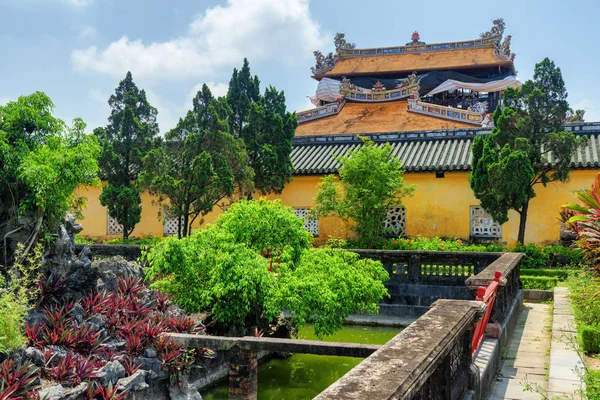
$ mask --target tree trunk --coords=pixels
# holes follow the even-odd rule
[[[523,205],[522,209],[521,209],[519,226],[518,239],[517,239],[520,244],[524,244],[527,217],[529,201],[528,199]]]

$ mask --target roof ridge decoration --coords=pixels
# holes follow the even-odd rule
[[[345,103],[345,99],[339,102],[329,103],[322,106],[307,110],[301,111],[296,112],[299,123],[307,122],[316,119],[338,114],[341,110]]]
[[[416,31],[410,36],[412,41],[403,46],[399,46],[372,48],[356,48],[356,44],[347,42],[344,33],[337,33],[334,38],[334,44],[336,48],[335,54],[332,52],[325,56],[318,50],[313,52],[316,60],[315,66],[310,69],[314,76],[320,76],[332,69],[341,58],[347,58],[382,55],[442,51],[470,48],[489,47],[494,46],[494,55],[498,58],[505,61],[513,61],[515,56],[510,51],[510,43],[511,37],[509,34],[502,42],[502,38],[505,28],[505,21],[501,18],[494,20],[492,28],[488,31],[480,34],[479,39],[459,41],[434,43],[427,44],[421,41],[419,33]]]
[[[362,102],[382,102],[401,99],[409,97],[412,91],[419,91],[419,79],[414,71],[408,78],[392,89],[386,89],[379,80],[369,92],[358,86],[351,83],[349,79],[343,76],[340,86],[340,95],[347,99]]]
[[[487,114],[487,103],[483,102],[474,104],[467,109],[463,109],[433,104],[420,101],[420,97],[418,91],[413,91],[407,103],[409,112],[417,113],[434,117],[447,119],[480,126],[483,127],[489,127],[493,125],[493,121],[491,121],[489,112]]]

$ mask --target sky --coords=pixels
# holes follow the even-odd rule
[[[535,63],[548,56],[561,68],[572,108],[586,110],[586,121],[600,121],[600,0],[559,1],[504,0],[500,2],[444,1],[410,2],[399,0],[378,1],[338,0],[171,0],[0,0],[0,105],[37,90],[49,94],[55,105],[55,114],[67,122],[78,116],[86,120],[90,133],[96,126],[105,126],[109,115],[108,98],[129,70],[139,88],[145,89],[151,104],[158,109],[158,120],[161,134],[172,128],[191,106],[192,98],[203,83],[207,83],[215,95],[224,95],[234,67],[241,67],[244,56],[249,59],[251,72],[259,76],[262,90],[269,84],[285,92],[288,110],[300,110],[312,107],[306,96],[314,95],[317,83],[310,76],[310,67],[314,65],[313,49],[327,53],[334,50],[333,39],[336,32],[344,32],[348,41],[356,43],[358,47],[377,47],[407,44],[413,31],[417,30],[425,43],[474,39],[491,28],[493,19],[503,17],[506,24],[505,34],[512,34],[512,51],[516,53],[515,66],[522,81],[532,78]]]

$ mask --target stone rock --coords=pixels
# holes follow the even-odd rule
[[[130,262],[119,256],[109,258],[95,261],[91,264],[93,269],[98,272],[101,283],[101,288],[113,293],[118,290],[118,277],[143,277],[143,270],[140,265],[134,262]]]
[[[104,328],[106,326],[106,322],[103,316],[96,314],[87,320],[87,324],[95,331],[97,332]]]
[[[40,398],[50,400],[57,400],[62,399],[65,397],[66,391],[64,387],[62,385],[58,384],[58,385],[51,386],[42,390],[40,390],[39,395],[40,393]]]
[[[125,368],[117,361],[111,361],[106,364],[98,371],[97,378],[104,386],[108,386],[111,382],[114,386],[120,378],[125,377],[126,373]]]
[[[150,379],[162,379],[168,376],[164,370],[163,370],[161,361],[159,359],[155,358],[138,357],[134,359],[134,363],[140,366],[140,369],[146,370],[150,372]]]
[[[63,359],[67,356],[67,351],[64,347],[55,345],[50,345],[45,347],[48,349],[52,351],[52,354],[51,363],[54,367],[55,366]]]
[[[145,304],[153,304],[155,303],[157,299],[157,295],[155,290],[147,289],[148,288],[144,289],[139,293],[138,298]]]
[[[85,311],[83,307],[78,303],[76,303],[73,307],[70,313],[74,320],[79,324],[83,323],[83,318]]]
[[[169,393],[171,400],[202,400],[202,397],[198,391],[189,382],[186,376],[184,374],[178,382],[172,382],[169,386]]]
[[[45,321],[45,317],[43,312],[39,310],[33,310],[31,311],[30,311],[26,319],[26,323],[30,326],[38,325],[44,323]]]
[[[117,385],[121,390],[126,390],[129,392],[134,391],[138,391],[143,390],[149,387],[149,386],[146,382],[147,371],[143,370],[139,370],[135,372],[135,373],[128,377],[122,378],[118,380]]]
[[[147,348],[143,351],[142,355],[147,358],[155,358],[157,357],[157,353],[155,349],[153,348]]]
[[[75,387],[67,390],[64,397],[65,400],[85,400],[86,396],[86,392],[88,388],[88,383],[84,382],[82,382],[82,383]]]
[[[44,359],[43,353],[38,349],[33,347],[28,347],[25,351],[25,359],[29,361],[39,368],[44,367],[45,364]]]
[[[178,317],[187,316],[187,313],[177,306],[175,305],[171,305],[167,311],[167,313],[169,316]]]

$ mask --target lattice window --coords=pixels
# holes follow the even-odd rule
[[[386,218],[384,222],[384,232],[386,236],[395,237],[402,236],[406,236],[406,211],[405,207],[393,207],[388,210]]]
[[[123,225],[119,224],[116,219],[108,215],[107,224],[107,234],[110,235],[122,235],[123,233]]]
[[[479,237],[502,238],[502,227],[480,206],[471,206],[470,211],[471,219],[470,217],[471,237]]]
[[[308,218],[309,208],[294,208],[295,213],[297,217],[303,219],[304,223],[305,229],[316,237],[319,235],[318,219]]]
[[[178,221],[177,217],[171,217],[166,209],[163,212],[163,233],[165,236],[178,234]],[[183,229],[184,219],[182,215],[180,218]]]

